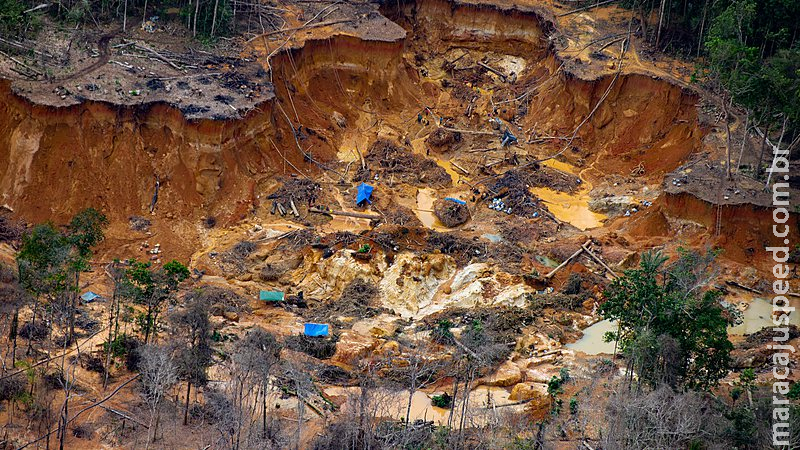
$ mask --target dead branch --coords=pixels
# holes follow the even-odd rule
[[[326,209],[312,207],[308,210],[314,213],[330,215],[336,215],[348,217],[361,218],[375,220],[380,220],[382,216],[363,213],[351,212],[335,210],[324,210]]]

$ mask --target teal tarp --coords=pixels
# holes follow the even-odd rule
[[[81,295],[81,299],[86,302],[91,302],[99,298],[101,296],[91,291],[87,291],[87,292]]]
[[[329,327],[327,324],[305,323],[304,326],[304,334],[307,336],[329,336]]]
[[[284,292],[280,291],[270,291],[262,290],[260,292],[259,299],[262,301],[284,301]]]

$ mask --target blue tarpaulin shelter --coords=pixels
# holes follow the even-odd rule
[[[273,291],[261,290],[258,298],[262,301],[270,301],[275,302],[284,300],[284,292],[280,291]]]
[[[89,303],[94,301],[101,297],[100,295],[91,291],[87,291],[87,292],[81,295],[81,298],[84,302]]]
[[[322,336],[329,336],[329,327],[327,324],[305,323],[304,326],[304,334],[307,336],[319,337]]]
[[[375,187],[366,184],[362,182],[357,188],[357,196],[356,203],[360,205],[364,202],[371,203],[371,195]]]
[[[445,197],[445,200],[449,201],[454,202],[461,205],[466,205],[466,201],[450,197]]]

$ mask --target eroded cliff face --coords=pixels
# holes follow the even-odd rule
[[[260,175],[274,172],[280,159],[267,142],[275,133],[268,104],[241,121],[186,121],[180,112],[168,106],[156,104],[135,108],[92,102],[65,108],[56,108],[33,105],[15,96],[5,82],[0,87],[0,93],[6,100],[0,107],[0,164],[5,168],[0,179],[2,201],[30,221],[60,220],[82,208],[93,206],[101,208],[114,220],[125,220],[127,216],[148,211],[157,178],[161,184],[157,208],[163,211],[186,216],[194,215],[198,206],[230,212],[230,207],[218,208],[214,206],[249,199],[251,185]]]
[[[394,31],[392,39],[367,39],[354,33],[335,33],[325,38],[315,36],[277,53],[261,65],[272,70],[275,98],[262,103],[241,121],[186,120],[180,111],[161,103],[130,107],[90,101],[64,108],[37,106],[14,95],[7,82],[0,84],[0,93],[6,100],[0,107],[0,199],[28,221],[64,220],[83,207],[98,206],[115,221],[149,211],[157,178],[161,182],[156,214],[189,220],[211,214],[231,224],[256,209],[272,177],[301,172],[312,177],[322,173],[321,165],[334,169],[343,152],[364,151],[376,137],[407,138],[409,123],[427,106],[438,104],[437,115],[453,117],[463,116],[465,105],[441,82],[447,72],[440,67],[458,52],[499,56],[516,75],[520,101],[491,103],[482,97],[467,119],[473,129],[485,128],[486,114],[494,106],[499,117],[514,118],[520,138],[539,136],[549,139],[528,148],[540,155],[559,153],[589,180],[600,180],[610,175],[628,177],[635,173],[654,184],[702,146],[703,132],[698,122],[697,95],[669,81],[626,69],[586,80],[568,70],[549,38],[555,26],[545,11],[480,4],[453,3],[441,0],[424,0],[387,7],[381,12],[407,29],[406,38]],[[473,86],[476,98],[481,97],[479,86]],[[437,73],[421,74],[426,67]]]

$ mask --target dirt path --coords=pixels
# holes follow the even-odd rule
[[[71,80],[85,75],[94,71],[108,63],[110,56],[108,48],[108,44],[111,39],[119,34],[121,27],[100,37],[97,44],[100,55],[98,60],[92,64],[66,77],[53,80],[49,82],[62,82]],[[42,80],[43,82],[49,80]]]

